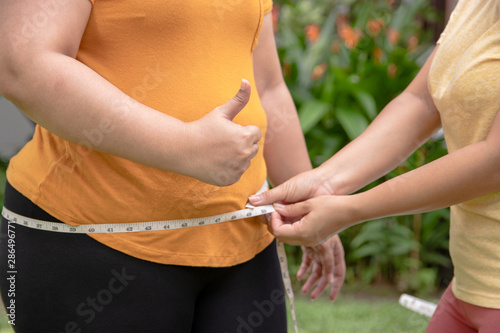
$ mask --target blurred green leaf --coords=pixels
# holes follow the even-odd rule
[[[320,121],[321,119],[327,112],[330,107],[327,103],[315,100],[309,100],[304,103],[300,108],[298,112],[299,114],[299,118],[303,132],[306,133]]]
[[[351,110],[343,108],[336,108],[336,114],[339,121],[349,137],[350,140],[354,140],[357,137],[367,128],[368,124],[366,119],[359,111],[355,110]]]
[[[372,120],[377,116],[377,108],[375,100],[371,95],[363,91],[356,91],[354,94],[360,104],[368,117]]]

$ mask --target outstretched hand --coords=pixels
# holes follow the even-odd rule
[[[346,268],[345,264],[343,247],[339,237],[335,236],[319,245],[312,247],[302,247],[303,255],[302,262],[297,274],[297,279],[302,280],[310,270],[310,274],[307,279],[302,288],[302,292],[306,294],[310,292],[311,299],[316,299],[330,286],[329,298],[333,301],[337,297],[345,278],[345,274]]]
[[[188,163],[186,163],[186,174],[197,179],[210,184],[220,186],[228,186],[237,182],[250,165],[251,159],[255,157],[259,149],[258,143],[262,135],[260,130],[256,125],[242,126],[233,122],[234,118],[242,111],[250,99],[251,87],[248,81],[242,80],[241,88],[235,96],[223,105],[216,108],[200,119],[186,124],[190,142],[186,154]]]

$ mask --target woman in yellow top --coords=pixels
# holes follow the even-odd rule
[[[273,215],[272,230],[277,237],[293,244],[315,245],[357,223],[386,216],[418,213],[451,206],[450,252],[455,268],[453,281],[441,300],[428,328],[428,333],[498,332],[500,324],[500,117],[498,113],[500,106],[500,2],[495,0],[460,0],[434,51],[415,79],[406,90],[386,107],[365,132],[317,169],[296,177],[277,188],[251,200],[255,205],[278,201],[293,203],[313,197],[313,191],[334,194],[311,199],[301,203],[277,207],[279,214]],[[348,195],[394,168],[442,125],[449,154],[429,164],[386,182],[368,191],[353,195]],[[288,222],[297,221],[292,224],[284,223],[280,215]]]
[[[0,93],[16,104],[24,113],[38,124],[33,139],[9,163],[4,206],[19,215],[75,225],[185,219],[209,216],[243,209],[249,196],[260,188],[268,175],[274,185],[311,168],[294,105],[282,78],[273,35],[270,0],[232,1],[44,0],[0,1]],[[272,236],[256,218],[183,230],[124,234],[67,235],[16,227],[15,244],[1,242],[1,272],[14,271],[15,293],[10,293],[11,281],[2,275],[1,292],[9,314],[14,303],[14,316],[9,316],[17,332],[217,332],[286,331],[285,309],[279,267]],[[311,267],[313,271],[303,289],[315,299],[331,284],[330,298],[335,298],[343,279],[343,258],[333,263],[333,249],[340,259],[342,251],[338,238],[313,250],[306,250],[300,277]],[[8,268],[10,248],[15,248],[15,265]],[[8,235],[8,223],[3,219],[2,236]]]

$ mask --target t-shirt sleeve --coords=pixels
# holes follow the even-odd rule
[[[466,2],[468,1],[464,1],[462,0],[458,2],[456,6],[452,12],[444,30],[441,34],[436,44],[439,45],[446,39],[447,35],[449,35],[451,31],[454,31],[457,25],[458,18],[461,14],[460,13],[466,9],[463,8]]]
[[[271,0],[262,0],[264,14],[268,14],[272,10],[273,6],[273,1]]]

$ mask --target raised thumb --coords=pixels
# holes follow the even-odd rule
[[[248,102],[250,98],[251,88],[250,84],[247,80],[243,79],[241,85],[240,89],[235,96],[224,104],[221,108],[224,116],[228,119],[232,121],[241,110],[245,107]]]

